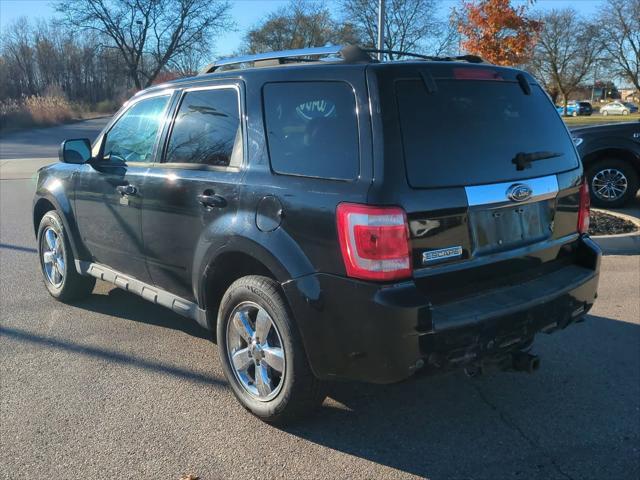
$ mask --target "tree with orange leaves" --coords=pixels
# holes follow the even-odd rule
[[[463,0],[462,5],[463,12],[458,12],[458,28],[464,39],[461,43],[461,47],[469,53],[480,56],[489,62],[500,65],[518,65],[523,63],[530,57],[538,33],[542,27],[541,23],[527,16],[527,5],[515,7],[511,6],[510,0]]]

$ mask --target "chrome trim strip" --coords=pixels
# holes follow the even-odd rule
[[[470,186],[465,186],[465,191],[469,207],[505,204],[525,204],[553,198],[557,196],[559,189],[556,175],[550,175],[548,176],[493,184]],[[522,202],[516,202],[509,199],[507,195],[509,188],[516,184],[523,184],[527,186],[532,190],[532,194],[530,198]]]

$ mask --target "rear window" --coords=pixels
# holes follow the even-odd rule
[[[359,172],[358,135],[355,99],[353,89],[348,84],[340,82],[284,82],[267,84],[264,88],[264,108],[269,150],[272,169],[277,173],[330,179],[351,180],[355,179]]]
[[[423,81],[417,80],[397,80],[395,85],[408,181],[411,186],[417,188],[442,187],[501,182],[547,175],[576,168],[578,162],[572,142],[555,108],[538,86],[531,85],[531,95],[526,95],[518,83],[508,81],[439,79],[428,94]],[[558,157],[532,162],[530,168],[518,172],[512,160],[518,152],[530,153],[540,151],[559,153]]]

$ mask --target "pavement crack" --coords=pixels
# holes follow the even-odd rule
[[[497,413],[500,419],[505,425],[519,433],[521,437],[535,449],[537,450],[549,459],[551,464],[558,474],[569,480],[576,480],[563,470],[554,457],[545,450],[535,439],[530,436],[506,413],[499,408],[498,405],[491,401],[478,385],[474,383],[472,383],[473,388],[477,391],[483,402],[490,408]]]

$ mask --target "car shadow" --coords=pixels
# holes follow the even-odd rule
[[[29,253],[37,253],[37,249],[32,247],[28,247],[17,245],[4,243],[0,243],[0,249],[5,249]]]
[[[190,318],[183,317],[164,307],[152,303],[132,293],[114,287],[105,294],[98,294],[94,293],[87,298],[74,302],[74,305],[80,308],[99,313],[150,325],[181,331],[196,338],[211,340],[213,335]]]
[[[586,321],[549,336],[539,335],[533,349],[541,357],[541,369],[535,374],[493,372],[478,378],[468,378],[460,372],[431,377],[418,377],[394,385],[371,385],[352,383],[337,383],[331,386],[329,397],[316,415],[280,429],[301,439],[409,474],[436,480],[455,478],[640,478],[640,467],[636,461],[640,419],[640,354],[640,325],[589,314]],[[192,321],[125,291],[114,288],[106,292],[101,286],[92,296],[73,304],[80,308],[145,324],[181,331],[196,338],[209,339],[211,334]],[[141,368],[181,377],[186,380],[226,387],[224,380],[122,356],[118,353],[89,348],[0,327],[0,333],[21,340],[134,365]]]
[[[542,359],[541,369],[533,375],[511,372],[496,372],[477,378],[468,378],[461,372],[431,377],[420,377],[394,385],[337,384],[317,416],[282,430],[311,442],[408,473],[432,479],[459,478],[501,478],[510,477],[571,478],[561,465],[569,456],[562,450],[594,447],[594,453],[609,456],[623,455],[616,461],[592,462],[601,465],[606,478],[637,478],[640,469],[631,456],[625,458],[618,445],[606,443],[626,438],[630,445],[638,444],[640,384],[638,346],[640,342],[639,325],[591,315],[587,321],[550,336],[542,335],[537,338],[534,350]],[[587,470],[572,478],[595,478],[598,472]]]

